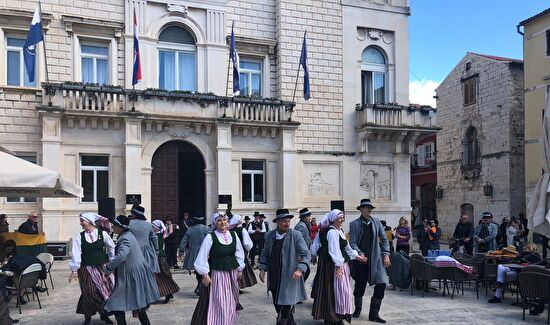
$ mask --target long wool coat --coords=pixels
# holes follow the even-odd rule
[[[157,254],[159,250],[158,239],[152,228],[152,224],[144,220],[135,219],[130,221],[130,230],[137,240],[146,262],[150,269],[155,273],[160,273],[160,270],[158,262]]]
[[[306,300],[307,298],[303,275],[306,271],[311,260],[311,256],[306,244],[300,232],[290,229],[284,239],[282,249],[282,263],[280,289],[278,299],[276,303],[280,305],[293,305],[299,302]],[[271,252],[275,238],[276,229],[266,233],[264,247],[260,257],[260,270],[268,271],[268,269]],[[298,268],[303,272],[302,277],[298,280],[293,280],[293,274]]]
[[[370,268],[370,272],[368,281],[370,285],[374,285],[378,283],[388,283],[388,277],[386,273],[386,269],[383,263],[383,255],[390,255],[389,243],[385,233],[384,228],[377,217],[372,217],[373,224],[372,231],[369,237],[373,241],[372,245],[373,249],[372,255],[369,258],[368,263]],[[361,216],[350,223],[350,246],[359,253],[363,252],[359,249],[359,243],[362,235],[364,226],[361,220]]]
[[[187,270],[192,271],[194,270],[194,263],[196,258],[198,254],[205,235],[212,231],[205,225],[201,224],[197,224],[190,227],[185,234],[182,239],[179,246],[180,256],[185,252],[185,248],[189,243],[189,249],[185,257],[183,268]]]
[[[312,246],[311,245],[311,239],[309,230],[305,222],[301,220],[300,220],[294,228],[294,230],[299,231],[304,239],[308,247]]]
[[[106,265],[106,271],[109,272],[115,271],[115,288],[112,294],[106,302],[104,309],[108,311],[124,311],[137,310],[145,307],[157,301],[160,297],[159,290],[154,275],[146,263],[137,241],[133,234],[129,231],[126,231],[119,236],[115,250],[116,252],[114,259]]]

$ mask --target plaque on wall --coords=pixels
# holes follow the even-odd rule
[[[232,203],[232,195],[219,195],[219,204],[228,204]]]
[[[392,200],[393,192],[394,165],[390,164],[366,164],[361,166],[361,177],[360,184],[362,196],[373,199]]]
[[[141,194],[126,194],[126,204],[135,204],[133,203],[141,204]]]
[[[304,162],[303,169],[303,187],[302,189],[305,199],[309,201],[322,201],[337,197],[341,197],[341,167],[340,163],[326,162]]]

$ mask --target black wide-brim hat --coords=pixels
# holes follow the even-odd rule
[[[127,216],[121,215],[120,215],[115,218],[109,218],[109,222],[114,225],[127,230],[131,228],[129,226],[130,220]]]
[[[290,214],[288,209],[279,209],[276,211],[276,215],[274,219],[273,218],[273,222],[277,222],[279,220],[286,219],[290,219],[294,217],[294,216]]]
[[[304,208],[299,211],[299,217],[302,218],[309,216],[312,214],[309,210],[308,208]]]
[[[375,208],[372,204],[370,200],[371,199],[362,199],[359,206],[357,206],[357,210],[360,210],[361,207],[367,207],[371,209],[375,209]]]

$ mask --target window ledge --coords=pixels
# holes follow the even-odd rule
[[[0,88],[0,93],[7,91],[15,92],[28,93],[35,92],[37,95],[42,93],[42,89],[38,87],[15,86],[8,85],[1,85]]]

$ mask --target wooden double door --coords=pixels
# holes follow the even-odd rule
[[[203,158],[200,152],[192,145],[183,141],[170,141],[159,147],[155,153],[152,160],[151,191],[151,220],[162,219],[166,217],[171,217],[174,222],[178,222],[186,211],[192,215],[198,215],[205,216],[205,177],[204,172],[205,166]]]

